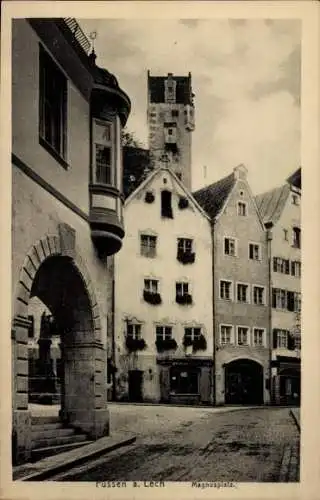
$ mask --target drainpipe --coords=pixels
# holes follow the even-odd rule
[[[113,270],[112,289],[111,312],[112,321],[111,324],[112,348],[112,356],[111,356],[113,368],[112,379],[112,400],[116,402],[116,374],[115,369],[116,365],[115,352],[116,347],[115,338],[115,290],[114,267],[114,260],[113,262]]]
[[[212,261],[212,302],[213,322],[212,324],[213,328],[212,332],[213,336],[213,365],[212,376],[213,398],[213,406],[216,406],[216,325],[215,320],[216,316],[215,297],[215,256],[214,233],[215,219],[211,223],[211,227]]]
[[[268,285],[269,289],[268,304],[268,314],[269,336],[269,382],[270,402],[272,405],[273,401],[273,395],[272,372],[272,355],[273,343],[272,320],[272,284],[271,280],[272,276],[272,255],[271,248],[272,236],[272,232],[273,222],[268,222],[264,225],[267,230],[266,234],[267,240],[268,269]]]

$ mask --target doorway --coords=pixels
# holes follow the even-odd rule
[[[130,370],[129,372],[128,383],[128,391],[129,401],[132,402],[142,402],[143,400],[143,393],[142,389],[143,379],[143,371],[139,370]]]
[[[246,359],[242,359],[233,361],[226,365],[225,370],[225,400],[226,404],[255,405],[263,404],[263,367],[258,363],[254,361]]]

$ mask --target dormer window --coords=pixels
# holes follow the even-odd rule
[[[114,142],[113,123],[99,120],[94,120],[93,135],[93,172],[94,182],[100,184],[115,185],[114,151]]]

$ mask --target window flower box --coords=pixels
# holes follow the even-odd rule
[[[181,305],[188,305],[192,304],[192,296],[190,294],[178,295],[177,293],[176,298],[176,302]]]
[[[179,199],[178,205],[179,209],[184,210],[182,209],[186,209],[189,205],[188,199],[185,197],[181,196]]]
[[[155,343],[157,348],[158,353],[159,352],[163,352],[169,350],[175,350],[177,347],[177,343],[175,339],[157,339]]]
[[[150,191],[147,191],[145,195],[145,202],[150,204],[154,202],[155,198],[154,194]]]
[[[133,352],[140,350],[144,350],[146,346],[146,343],[144,339],[135,338],[128,336],[126,338],[126,347],[128,351]]]
[[[177,253],[177,260],[183,264],[190,264],[195,262],[195,253],[193,252],[187,252],[179,249]]]
[[[183,342],[183,346],[186,348],[192,346],[194,352],[201,350],[206,350],[207,346],[207,343],[205,338],[203,334],[200,334],[200,336],[193,339],[188,336],[184,336]]]
[[[154,305],[158,305],[162,303],[161,297],[159,293],[152,292],[145,290],[144,289],[143,296],[144,300],[150,304]]]

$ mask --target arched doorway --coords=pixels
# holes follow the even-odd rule
[[[239,359],[228,363],[225,367],[225,400],[226,404],[245,404],[252,405],[263,404],[263,367],[257,362],[247,359]]]
[[[106,351],[101,341],[101,328],[99,310],[92,283],[82,260],[73,245],[67,245],[61,236],[47,236],[32,247],[26,258],[20,274],[14,306],[14,313],[12,335],[13,391],[13,439],[17,460],[25,461],[30,457],[31,437],[31,414],[28,405],[28,329],[30,325],[28,318],[28,306],[33,297],[38,297],[50,312],[55,322],[61,341],[62,374],[61,379],[61,405],[60,418],[66,424],[85,433],[90,439],[96,439],[109,433],[109,417],[107,408],[106,385]]]

